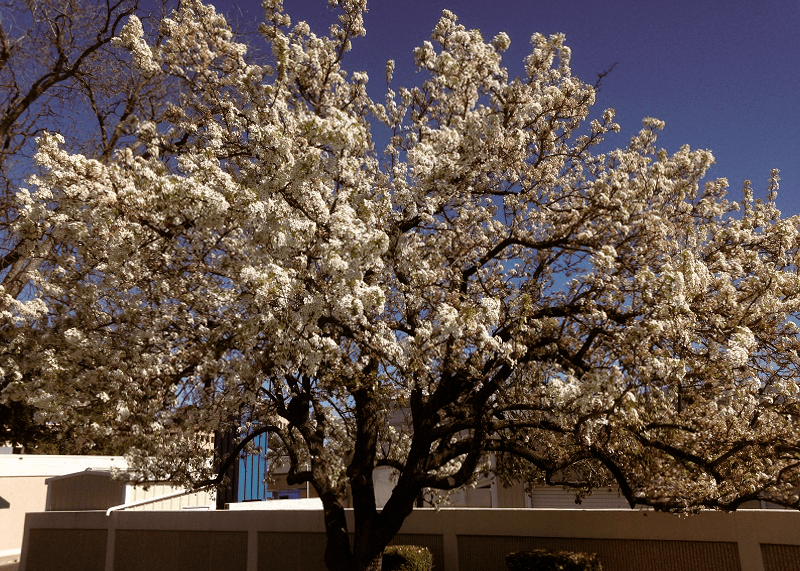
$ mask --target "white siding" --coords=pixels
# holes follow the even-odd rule
[[[131,508],[136,511],[166,511],[205,507],[209,509],[215,509],[215,501],[210,492],[202,491],[167,499]],[[125,503],[129,503],[151,499],[181,491],[183,488],[167,484],[153,484],[146,489],[142,486],[136,486],[128,484]]]
[[[625,509],[630,507],[617,488],[604,488],[598,489],[588,496],[582,499],[581,505],[576,503],[574,492],[557,487],[535,488],[530,495],[532,508],[579,509]]]

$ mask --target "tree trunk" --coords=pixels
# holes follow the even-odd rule
[[[379,514],[374,508],[370,510],[365,505],[369,503],[365,498],[359,503],[354,496],[354,510],[355,522],[352,565],[348,568],[355,571],[381,571],[383,551],[399,531],[406,518],[412,513],[416,494],[411,491],[404,491],[395,489],[392,498]],[[361,487],[357,486],[353,489],[355,497],[357,489],[359,494],[371,497],[374,507],[374,490],[370,477],[369,485]]]
[[[356,529],[355,536],[355,543],[360,549],[351,549],[349,535],[346,528],[345,513],[343,508],[337,506],[336,508],[329,510],[326,506],[324,510],[327,540],[325,555],[325,565],[329,571],[381,571],[383,551],[388,540],[382,545],[376,545],[373,534],[364,529]]]
[[[351,549],[344,510],[339,502],[322,496],[326,536],[325,565],[329,571],[348,571],[355,568]]]
[[[399,504],[395,500],[393,509],[377,512],[373,477],[378,441],[380,411],[377,400],[369,387],[354,392],[356,425],[356,435],[352,459],[347,469],[354,514],[353,544],[351,549],[342,504],[327,506],[324,500],[328,541],[325,560],[329,571],[381,571],[383,550],[399,530],[405,518],[413,509],[413,496],[405,509],[397,509]]]

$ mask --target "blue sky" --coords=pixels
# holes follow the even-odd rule
[[[372,0],[366,18],[367,37],[358,40],[344,66],[351,71],[364,70],[370,74],[370,94],[383,101],[385,61],[390,58],[397,60],[396,85],[415,83],[412,49],[428,39],[444,8],[454,11],[466,28],[479,28],[488,40],[501,30],[509,34],[513,43],[503,60],[512,75],[519,74],[532,32],[564,32],[572,52],[572,72],[585,81],[594,82],[597,74],[617,63],[612,73],[605,78],[596,109],[614,107],[623,132],[611,142],[622,147],[629,136],[639,130],[643,116],[654,116],[667,122],[659,143],[671,153],[683,144],[712,150],[718,161],[709,176],[729,178],[731,199],[739,199],[742,182],[751,178],[757,196],[763,196],[771,168],[781,169],[781,187],[778,204],[785,215],[800,214],[800,2],[796,0],[428,0]],[[336,17],[325,0],[283,0],[293,21],[306,20],[321,34]],[[260,0],[218,0],[217,8],[234,20],[250,23],[261,18]]]

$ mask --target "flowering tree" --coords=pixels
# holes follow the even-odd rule
[[[414,53],[425,78],[419,87],[390,89],[383,105],[369,99],[365,73],[345,74],[341,62],[363,29],[364,0],[334,0],[342,15],[326,37],[315,35],[303,21],[293,25],[277,0],[267,0],[263,36],[272,48],[273,66],[255,66],[215,9],[192,0],[162,23],[163,43],[148,45],[138,19],[131,17],[116,41],[130,49],[142,72],[180,84],[179,99],[159,121],[140,122],[135,141],[104,163],[65,151],[58,135],[41,136],[37,158],[44,172],[15,194],[20,214],[14,230],[34,244],[41,263],[25,274],[36,294],[9,310],[19,333],[2,367],[5,378],[27,378],[15,384],[44,415],[91,439],[119,430],[138,443],[133,459],[143,477],[179,479],[197,486],[220,481],[196,445],[197,434],[244,423],[251,436],[267,431],[289,463],[289,481],[310,483],[322,499],[328,539],[326,562],[330,569],[380,569],[380,555],[424,491],[454,490],[469,484],[495,455],[497,472],[506,479],[589,488],[615,481],[629,502],[669,510],[732,509],[753,498],[799,507],[800,459],[798,420],[798,219],[782,218],[775,205],[777,173],[762,203],[747,186],[739,203],[726,200],[726,180],[701,181],[713,160],[711,152],[684,147],[672,156],[655,146],[661,122],[650,118],[623,149],[597,151],[606,133],[618,130],[610,109],[589,120],[596,88],[571,76],[564,37],[533,35],[523,77],[510,80],[499,55],[510,45],[504,33],[487,42],[446,10],[429,40]],[[393,468],[397,482],[383,510],[377,511],[372,472],[381,465]],[[344,508],[349,493],[355,514],[354,544],[350,546]],[[88,404],[103,415],[88,425],[79,412]],[[386,149],[377,149],[371,133],[386,126]]]
[[[0,293],[0,347],[7,348],[17,331],[11,326],[10,317],[24,312],[24,306],[16,305],[17,300],[26,298],[27,272],[40,263],[41,258],[29,255],[29,241],[15,232],[14,223],[18,213],[14,192],[31,173],[32,157],[37,147],[35,138],[47,129],[64,133],[67,147],[99,160],[109,159],[116,148],[129,143],[136,123],[158,115],[167,96],[160,78],[145,78],[132,63],[130,56],[111,44],[130,14],[154,11],[160,6],[152,0],[84,0],[78,3],[61,0],[0,0]],[[32,450],[70,450],[70,439],[33,420],[33,410],[24,400],[0,399],[0,441],[10,441]],[[11,377],[5,376],[0,381],[1,391]],[[96,449],[105,447],[103,443],[94,442]]]

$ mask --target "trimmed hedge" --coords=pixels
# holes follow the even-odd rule
[[[432,571],[433,567],[433,562],[432,555],[427,548],[413,545],[396,545],[394,546],[389,546],[385,549],[382,562],[382,571]]]
[[[602,571],[597,554],[543,549],[536,549],[512,553],[506,556],[506,563],[509,571]]]

